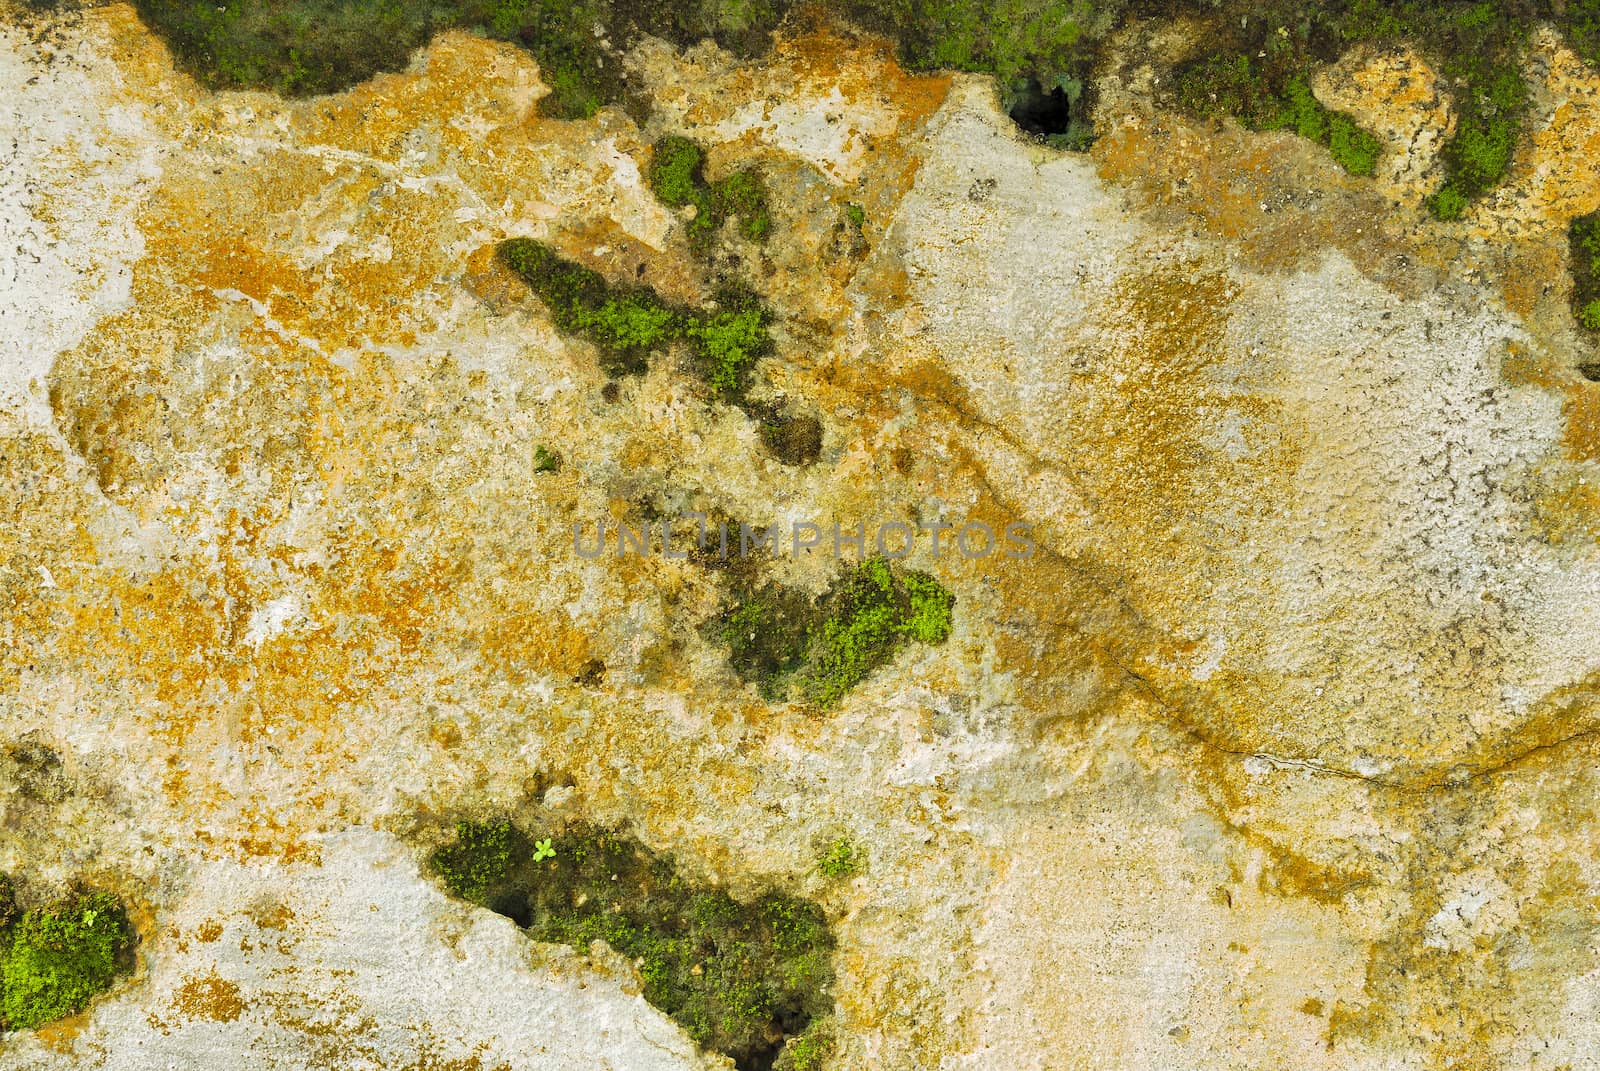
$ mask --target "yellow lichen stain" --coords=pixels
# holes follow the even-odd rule
[[[1600,487],[1575,472],[1557,476],[1553,484],[1545,486],[1534,501],[1531,520],[1538,537],[1552,546],[1574,545],[1592,547],[1600,543]]]
[[[1506,347],[1501,366],[1501,375],[1506,383],[1515,386],[1536,386],[1547,389],[1559,389],[1571,379],[1571,372],[1544,349],[1531,348],[1515,342],[1509,342]]]
[[[1133,575],[1147,572],[1141,563],[1186,555],[1197,515],[1224,496],[1238,501],[1242,509],[1265,516],[1273,510],[1268,500],[1290,496],[1297,453],[1272,439],[1262,448],[1248,449],[1251,428],[1272,426],[1279,417],[1271,401],[1258,396],[1224,392],[1213,386],[1217,368],[1234,359],[1224,339],[1229,307],[1238,289],[1222,271],[1193,261],[1129,273],[1120,280],[1105,313],[1105,323],[1118,337],[1096,363],[1092,374],[1098,382],[1076,420],[1077,432],[1069,447],[1077,479],[1130,537],[1112,551]],[[1208,442],[1209,432],[1230,418],[1245,425],[1247,453],[1233,462]],[[1163,657],[1181,661],[1183,637],[1173,637],[1174,648]]]
[[[196,939],[203,943],[212,943],[220,939],[224,929],[220,921],[213,919],[207,921],[197,928],[195,935]]]
[[[264,897],[245,908],[245,917],[264,930],[279,930],[288,929],[288,924],[294,921],[294,909],[273,897]]]
[[[1600,384],[1578,381],[1566,385],[1563,412],[1565,419],[1565,431],[1563,442],[1568,459],[1577,462],[1600,460]]]
[[[1349,894],[1372,886],[1376,879],[1368,869],[1359,865],[1346,869],[1320,864],[1262,838],[1252,838],[1252,842],[1270,851],[1271,864],[1263,868],[1258,877],[1258,887],[1261,892],[1281,896],[1304,898],[1323,904],[1335,906],[1343,904]]]
[[[1313,266],[1330,249],[1339,249],[1366,274],[1407,294],[1405,274],[1393,272],[1396,255],[1407,252],[1377,225],[1389,207],[1364,181],[1344,175],[1323,151],[1286,135],[1261,135],[1230,127],[1210,131],[1177,115],[1162,115],[1119,122],[1094,144],[1090,154],[1105,181],[1136,188],[1163,217],[1179,223],[1179,214],[1230,243],[1247,265],[1259,271],[1282,272]],[[1310,203],[1301,194],[1311,184],[1323,192]],[[1373,220],[1372,226],[1352,225],[1352,220]]]
[[[1501,293],[1510,311],[1525,319],[1529,318],[1547,297],[1553,280],[1561,279],[1566,274],[1568,254],[1565,233],[1538,238],[1531,236],[1512,245],[1508,252],[1509,261],[1504,271],[1496,274],[1501,281]]]
[[[208,975],[190,975],[176,991],[172,1000],[173,1011],[192,1019],[216,1022],[233,1022],[248,1008],[237,984],[221,977],[213,969]]]
[[[1582,974],[1595,963],[1596,906],[1600,904],[1574,859],[1551,860],[1523,879],[1536,891],[1519,902],[1513,927],[1478,937],[1459,947],[1445,947],[1426,938],[1426,920],[1442,908],[1437,895],[1420,895],[1411,912],[1371,948],[1363,1003],[1337,1001],[1327,1023],[1330,1047],[1348,1039],[1392,1046],[1420,1046],[1425,1068],[1434,1071],[1465,1067],[1500,1067],[1508,1022],[1527,1030],[1532,1024],[1552,1021],[1565,1008],[1564,980]],[[1451,870],[1442,864],[1424,882],[1438,881]]]

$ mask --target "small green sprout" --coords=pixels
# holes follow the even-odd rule
[[[550,838],[535,840],[535,850],[531,860],[536,863],[548,858],[554,858],[556,854]]]
[[[845,838],[841,837],[834,840],[818,859],[817,870],[824,875],[833,879],[854,873],[860,869],[864,861],[863,855]]]
[[[537,473],[553,472],[558,471],[561,466],[562,460],[559,454],[549,449],[545,445],[541,444],[535,448],[533,460],[533,470]]]

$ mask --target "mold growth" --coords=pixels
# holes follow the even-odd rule
[[[728,1055],[742,1071],[817,1068],[832,1043],[827,1031],[834,939],[821,909],[811,902],[773,891],[742,903],[720,888],[694,883],[679,872],[672,860],[617,832],[581,826],[533,838],[506,821],[459,823],[455,840],[434,852],[430,863],[452,892],[512,919],[535,939],[584,949],[598,940],[637,963],[646,1000],[676,1021],[701,1047]]]
[[[31,1029],[83,1010],[95,995],[108,989],[119,974],[131,969],[134,931],[120,902],[108,892],[84,893],[50,905],[18,912],[10,880],[0,875],[0,1030]]]
[[[885,558],[871,558],[845,570],[822,596],[809,600],[803,592],[770,583],[735,598],[703,628],[707,636],[727,648],[730,668],[769,702],[781,701],[795,689],[803,699],[823,707],[830,707],[873,672],[891,661],[911,640],[935,646],[944,642],[950,633],[954,598],[932,575],[917,571],[896,571]]]

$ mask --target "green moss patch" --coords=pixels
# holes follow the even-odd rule
[[[780,701],[786,692],[791,677],[804,664],[809,635],[822,618],[815,602],[802,591],[770,583],[734,602],[708,624],[705,635],[727,649],[729,663],[740,679],[754,685],[761,696],[770,702]]]
[[[87,893],[54,905],[18,913],[8,880],[0,879],[0,1029],[31,1029],[82,1010],[95,995],[109,988],[118,974],[130,968],[134,931],[119,901],[108,893]]]
[[[689,365],[721,401],[744,406],[750,372],[756,361],[771,352],[770,314],[753,293],[740,287],[725,287],[707,309],[687,309],[668,303],[647,287],[611,286],[599,273],[561,257],[547,245],[528,239],[510,239],[499,246],[499,257],[524,280],[547,307],[558,329],[589,340],[599,349],[601,369],[610,375],[636,374],[646,369],[649,355],[680,341],[688,346]]]
[[[825,876],[835,878],[847,876],[860,870],[864,863],[864,856],[847,838],[835,838],[824,850],[818,858],[817,870]]]
[[[713,185],[712,192],[715,210],[720,217],[736,219],[741,234],[754,241],[763,241],[771,230],[771,223],[765,183],[758,172],[752,169],[744,169]]]
[[[916,571],[899,571],[882,558],[872,558],[846,569],[825,593],[813,600],[794,590],[771,584],[733,600],[706,627],[706,635],[727,648],[731,668],[770,702],[782,699],[794,688],[804,699],[825,707],[833,704],[912,641],[935,645],[943,643],[950,633],[954,597],[932,575]]]
[[[1581,326],[1592,332],[1600,332],[1600,211],[1573,220],[1569,228],[1570,262],[1573,279],[1572,307],[1575,316]]]
[[[524,280],[546,306],[558,330],[590,340],[600,352],[600,367],[609,375],[635,374],[645,370],[649,354],[682,337],[687,317],[647,288],[611,286],[601,274],[562,257],[546,244],[527,239],[511,239],[499,245],[499,257]]]
[[[525,853],[525,839],[505,820],[486,823],[464,820],[457,824],[455,841],[437,850],[430,859],[431,868],[440,876],[451,891],[464,899],[480,901],[489,889],[504,879],[515,858]]]
[[[1211,117],[1232,116],[1250,128],[1260,130],[1287,130],[1329,148],[1334,160],[1353,175],[1372,176],[1380,150],[1376,137],[1361,129],[1349,115],[1326,108],[1312,95],[1308,78],[1321,53],[1327,53],[1326,34],[1309,22],[1295,22],[1296,31],[1275,32],[1268,20],[1244,18],[1245,25],[1258,31],[1228,38],[1231,46],[1178,72],[1176,94],[1178,105],[1192,114]]]
[[[559,452],[554,451],[542,444],[538,444],[535,449],[533,457],[533,471],[537,473],[551,473],[559,471],[562,466],[563,460]]]
[[[692,205],[695,211],[687,226],[690,248],[698,255],[705,254],[725,220],[735,219],[742,234],[754,241],[763,241],[772,229],[765,182],[755,169],[744,169],[713,184],[704,179],[702,171],[704,152],[698,144],[682,136],[666,136],[654,143],[647,179],[657,198],[670,207],[681,208]]]
[[[1355,0],[1326,4],[1224,0],[1212,23],[1218,42],[1207,57],[1179,71],[1177,101],[1185,110],[1202,115],[1230,114],[1256,129],[1288,129],[1328,147],[1336,160],[1353,174],[1370,175],[1375,167],[1379,144],[1347,116],[1323,108],[1308,92],[1310,72],[1355,43],[1410,44],[1436,65],[1456,105],[1456,132],[1441,152],[1447,180],[1427,203],[1435,218],[1457,219],[1471,202],[1500,183],[1508,170],[1527,110],[1528,90],[1519,68],[1530,30],[1538,19],[1551,19],[1576,42],[1592,42],[1591,53],[1600,52],[1600,0],[1571,5],[1403,0]],[[1207,12],[1209,5],[1191,4],[1196,13]]]
[[[788,1040],[772,1066],[774,1071],[821,1071],[834,1051],[836,1046],[831,1019],[821,1019],[816,1021],[802,1034]]]
[[[739,288],[728,288],[719,293],[714,309],[686,319],[682,333],[692,344],[694,365],[701,378],[723,397],[730,399],[742,397],[747,384],[748,372],[757,360],[771,351],[772,343],[767,328],[770,316],[753,293]]]
[[[1600,65],[1600,0],[1333,0],[1183,0],[1161,6],[1115,0],[830,0],[822,9],[898,39],[902,63],[913,69],[955,69],[995,75],[1004,106],[1022,128],[1059,147],[1081,149],[1092,141],[1093,71],[1110,34],[1133,15],[1157,19],[1181,15],[1207,20],[1205,57],[1173,71],[1176,102],[1196,115],[1232,115],[1256,129],[1289,129],[1322,145],[1353,175],[1372,175],[1380,148],[1350,117],[1321,106],[1307,89],[1314,70],[1357,42],[1413,45],[1438,67],[1457,106],[1457,130],[1442,152],[1447,181],[1427,203],[1436,218],[1453,219],[1504,178],[1521,132],[1530,97],[1519,68],[1532,27],[1546,20],[1592,65]],[[441,28],[460,27],[518,43],[533,53],[552,92],[539,103],[545,115],[581,119],[626,96],[621,54],[645,33],[685,46],[708,36],[746,56],[761,51],[790,6],[788,0],[445,0],[421,4],[397,0],[228,0],[220,5],[182,0],[134,0],[143,19],[169,42],[180,63],[211,87],[262,87],[297,96],[337,91],[381,71],[403,68],[411,52]],[[735,218],[742,233],[759,242],[771,228],[761,176],[747,171],[710,185],[699,174],[700,151],[680,137],[658,144],[659,192],[665,203],[697,209],[688,229],[691,248],[704,253],[724,219]]]
[[[653,853],[637,841],[613,831],[583,827],[531,837],[502,821],[481,826],[463,822],[456,840],[433,854],[433,866],[453,892],[512,918],[535,939],[584,949],[599,940],[638,964],[647,1001],[674,1019],[702,1047],[726,1054],[745,1071],[772,1067],[817,1068],[831,1036],[810,1029],[829,1015],[834,940],[822,911],[813,903],[773,891],[744,903],[720,889],[685,879],[668,855]]]

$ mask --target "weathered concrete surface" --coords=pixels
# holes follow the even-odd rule
[[[533,949],[504,921],[447,903],[415,864],[459,812],[617,821],[740,893],[775,883],[819,897],[838,921],[839,1068],[1599,1068],[1593,674],[1600,668],[1600,395],[1574,369],[1589,356],[1565,312],[1564,222],[1585,209],[1596,78],[1543,38],[1539,118],[1506,190],[1455,226],[1419,215],[1450,106],[1418,56],[1351,55],[1316,86],[1389,140],[1378,180],[1350,179],[1314,145],[1182,120],[1154,109],[1137,38],[1108,76],[1096,149],[1073,158],[1018,141],[983,79],[905,75],[880,42],[799,28],[753,69],[715,51],[640,47],[629,64],[658,105],[647,130],[616,110],[574,125],[538,119],[539,72],[522,52],[452,33],[404,72],[313,102],[198,91],[122,5],[43,24],[12,13],[0,31],[0,382],[0,497],[0,743],[54,748],[59,771],[0,760],[0,865],[42,892],[79,875],[139,905],[140,969],[78,1021],[0,1044],[0,1067],[595,1067],[695,1066],[688,1041],[641,1003],[628,965]],[[767,705],[737,683],[696,628],[721,598],[716,578],[686,562],[575,558],[570,523],[637,515],[643,501],[755,519],[1032,521],[1042,552],[1024,563],[913,557],[958,595],[955,635],[941,648],[913,647],[831,713]],[[822,461],[797,471],[766,456],[751,424],[664,360],[608,403],[591,356],[492,262],[493,243],[523,233],[687,301],[710,292],[674,218],[642,185],[650,141],[668,129],[705,140],[712,174],[759,161],[777,193],[773,240],[723,251],[779,312],[779,348],[760,389],[824,418]],[[831,885],[810,870],[818,840],[843,833],[867,850],[866,871]],[[784,564],[790,580],[821,586],[828,562]],[[538,444],[564,453],[558,474],[531,473]],[[1403,73],[1420,89],[1373,103]],[[859,236],[841,222],[848,202],[866,210]]]

